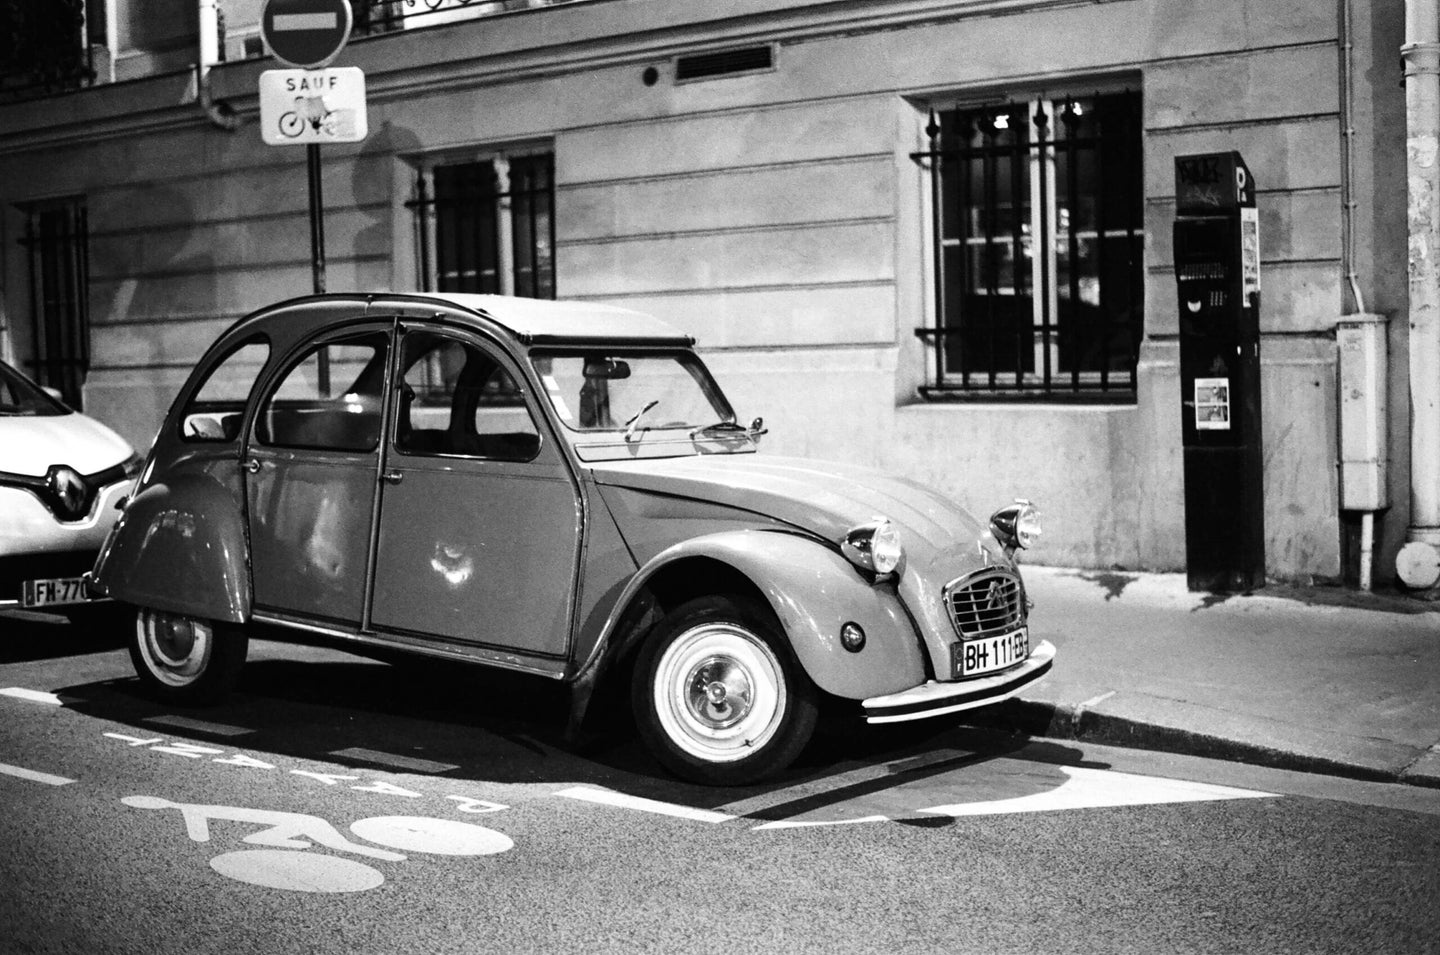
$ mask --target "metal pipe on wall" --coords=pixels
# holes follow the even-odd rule
[[[1407,143],[1409,350],[1411,417],[1411,451],[1410,474],[1411,514],[1406,543],[1397,557],[1397,570],[1403,582],[1415,589],[1428,589],[1440,582],[1440,261],[1440,141],[1440,6],[1433,0],[1406,0],[1405,15],[1406,43],[1400,48],[1405,69]]]
[[[241,125],[241,118],[227,102],[214,100],[211,94],[209,76],[211,68],[220,61],[219,50],[219,14],[216,0],[198,0],[198,61],[195,67],[196,97],[207,117],[215,127],[234,132]]]

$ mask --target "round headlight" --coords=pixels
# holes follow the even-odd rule
[[[1028,501],[1021,499],[998,510],[992,515],[990,521],[992,533],[1004,546],[1027,548],[1035,543],[1041,532],[1039,511]]]
[[[885,518],[877,518],[851,529],[841,543],[841,551],[850,561],[863,569],[882,576],[897,572],[904,560],[904,549],[898,529]]]

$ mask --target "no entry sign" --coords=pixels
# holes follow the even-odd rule
[[[313,68],[325,65],[335,58],[344,46],[351,31],[353,14],[348,0],[267,0],[261,18],[261,34],[271,50],[278,59],[294,67]]]

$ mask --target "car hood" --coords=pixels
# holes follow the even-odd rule
[[[123,463],[132,453],[132,447],[114,431],[97,421],[78,413],[52,416],[0,416],[0,471],[31,476],[44,476],[52,465],[66,465],[83,474],[93,474]]]
[[[595,463],[589,465],[597,483],[662,495],[700,500],[761,514],[799,527],[836,542],[853,526],[883,515],[900,528],[908,550],[918,545],[933,553],[951,550],[959,541],[970,547],[985,527],[964,509],[935,492],[912,481],[864,467],[769,455],[702,455],[690,457]]]

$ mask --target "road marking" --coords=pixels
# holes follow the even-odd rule
[[[1190,802],[1273,797],[1277,794],[1171,779],[1080,767],[1058,766],[1058,770],[1068,778],[1058,786],[1046,791],[1013,798],[937,806],[919,810],[920,812],[957,817]]]
[[[824,826],[846,825],[862,823],[883,822],[888,821],[888,817],[883,815],[870,816],[852,819],[829,821],[779,821],[766,823],[752,827],[752,831]]]
[[[882,763],[867,764],[847,771],[803,780],[795,784],[717,807],[718,810],[741,816],[760,817],[794,815],[900,784],[898,777],[934,772],[967,764],[979,757],[970,751],[945,749]]]
[[[735,819],[733,815],[664,802],[591,787],[570,787],[553,795],[577,800],[709,823],[721,823]]]
[[[75,780],[0,763],[0,773],[31,781],[53,786],[61,786],[74,783]]]
[[[363,748],[354,747],[332,752],[328,755],[348,759],[378,764],[415,772],[434,774],[442,773],[459,768],[456,764],[443,763]]]
[[[53,693],[32,690],[16,687],[0,689],[0,695],[8,696],[19,699],[52,705],[64,705],[59,696]]]
[[[205,721],[178,715],[162,715],[154,717],[146,718],[143,722],[165,725],[203,733],[210,735],[231,737],[255,733],[253,729]]]

